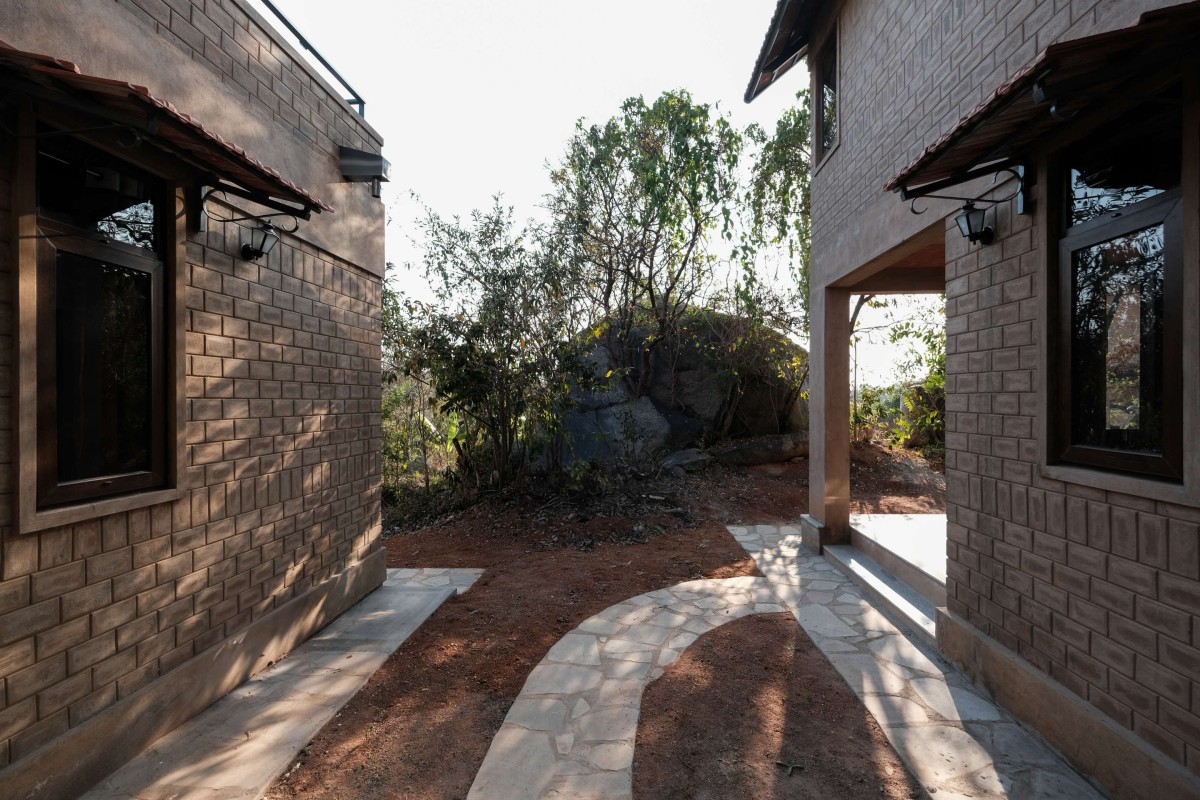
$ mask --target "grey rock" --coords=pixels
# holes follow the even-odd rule
[[[713,457],[707,453],[695,448],[690,448],[672,453],[663,460],[661,468],[665,470],[670,470],[677,468],[692,472],[701,471],[713,461]]]
[[[670,426],[648,397],[635,399],[593,410],[578,410],[568,415],[564,425],[566,436],[567,461],[609,461],[625,457],[641,458],[662,447],[670,434]]]
[[[784,462],[796,457],[808,456],[808,439],[806,433],[793,433],[774,436],[768,436],[737,442],[728,447],[714,453],[716,460],[723,464],[734,465],[751,465]]]

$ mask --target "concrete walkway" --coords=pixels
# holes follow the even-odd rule
[[[260,797],[318,731],[357,692],[396,649],[448,598],[467,589],[483,570],[389,570],[387,582],[277,664],[255,676],[188,723],[173,731],[85,795],[84,800],[253,800]]]
[[[558,642],[531,674],[492,743],[467,800],[533,800],[543,798],[582,800],[628,800],[632,794],[631,770],[642,691],[700,635],[724,623],[749,614],[789,610],[877,720],[903,760],[937,800],[965,798],[1100,798],[1097,792],[1039,740],[978,693],[965,678],[938,657],[919,648],[863,598],[857,587],[824,560],[801,549],[797,529],[758,526],[729,528],[767,577],[692,581],[627,600],[592,617]]]

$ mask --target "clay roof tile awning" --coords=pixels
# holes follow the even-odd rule
[[[1134,26],[1052,45],[970,112],[883,187],[890,191],[915,189],[937,183],[943,185],[966,179],[973,169],[1013,161],[1029,151],[1049,130],[1111,103],[1114,98],[1131,95],[1133,84],[1142,83],[1160,69],[1166,77],[1173,74],[1169,68],[1184,54],[1195,52],[1200,43],[1200,1],[1145,13]]]
[[[170,102],[156,97],[145,87],[118,80],[83,74],[75,64],[49,56],[24,52],[0,43],[0,74],[7,72],[40,91],[38,95],[51,101],[60,100],[110,118],[127,122],[149,141],[185,155],[192,161],[218,178],[233,182],[251,194],[265,199],[280,200],[301,206],[305,211],[334,211],[330,205],[251,156],[192,117],[176,109]]]

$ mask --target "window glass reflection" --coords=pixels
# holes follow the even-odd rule
[[[76,228],[97,233],[108,240],[155,251],[155,207],[149,183],[124,165],[117,166],[99,151],[51,139],[49,144],[38,150],[38,195],[39,213],[44,217],[66,223]]]
[[[152,277],[146,272],[60,251],[56,279],[57,310],[56,314],[58,459],[59,481],[64,482],[147,470],[151,468],[152,408],[151,341]]]
[[[1086,175],[1073,168],[1070,172],[1071,188],[1071,225],[1076,225],[1094,218],[1115,213],[1135,203],[1163,193],[1167,188],[1148,185],[1126,186],[1104,186],[1107,181],[1104,176],[1094,174]]]
[[[821,56],[820,70],[821,86],[821,152],[829,150],[836,143],[838,134],[837,103],[837,54],[835,33],[826,45]]]
[[[1067,196],[1069,200],[1067,226],[1074,226],[1099,217],[1116,215],[1130,206],[1180,185],[1182,143],[1182,119],[1177,88],[1136,108],[1134,112],[1109,122],[1096,136],[1064,153]]]
[[[1072,399],[1073,441],[1078,444],[1151,453],[1162,453],[1163,434],[1162,339],[1163,322],[1164,228],[1161,223],[1076,250],[1072,255],[1074,273],[1072,335]]]

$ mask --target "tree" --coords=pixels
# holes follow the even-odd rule
[[[717,431],[722,436],[730,434],[743,395],[751,383],[778,380],[789,386],[789,392],[778,400],[777,421],[782,430],[786,417],[807,379],[808,361],[800,347],[787,338],[786,333],[795,330],[796,316],[794,305],[785,297],[762,283],[753,265],[747,265],[729,289],[718,293],[713,297],[709,308],[695,314],[695,323],[708,328],[709,353],[725,378],[723,389],[725,396]]]
[[[738,195],[737,168],[743,140],[724,117],[713,114],[708,105],[694,103],[687,91],[665,92],[650,106],[640,97],[625,101],[620,114],[601,126],[578,123],[562,165],[551,173],[554,190],[549,200],[560,238],[567,245],[574,272],[599,321],[599,328],[615,342],[614,353],[632,392],[640,396],[647,388],[654,350],[675,337],[682,316],[710,284],[715,257],[710,248],[711,238],[718,230],[730,236]],[[650,335],[635,335],[634,326],[648,324]]]
[[[431,385],[442,411],[458,419],[452,441],[458,451],[460,472],[474,477],[477,485],[503,486],[522,467],[538,436],[554,430],[569,399],[569,384],[581,371],[582,344],[575,334],[580,324],[571,292],[555,250],[537,229],[514,230],[511,208],[504,208],[498,196],[490,210],[474,212],[468,225],[455,218],[447,221],[429,209],[420,225],[425,237],[424,269],[436,299],[432,304],[400,297],[390,317],[386,348],[398,355],[398,366],[407,376]]]
[[[780,247],[788,254],[794,286],[800,326],[806,332],[808,328],[809,260],[811,209],[810,180],[811,158],[811,105],[809,91],[803,90],[797,94],[797,105],[785,111],[776,124],[774,131],[769,137],[761,127],[753,124],[747,131],[747,138],[758,147],[751,166],[745,206],[748,213],[745,257],[753,258],[763,247]]]

